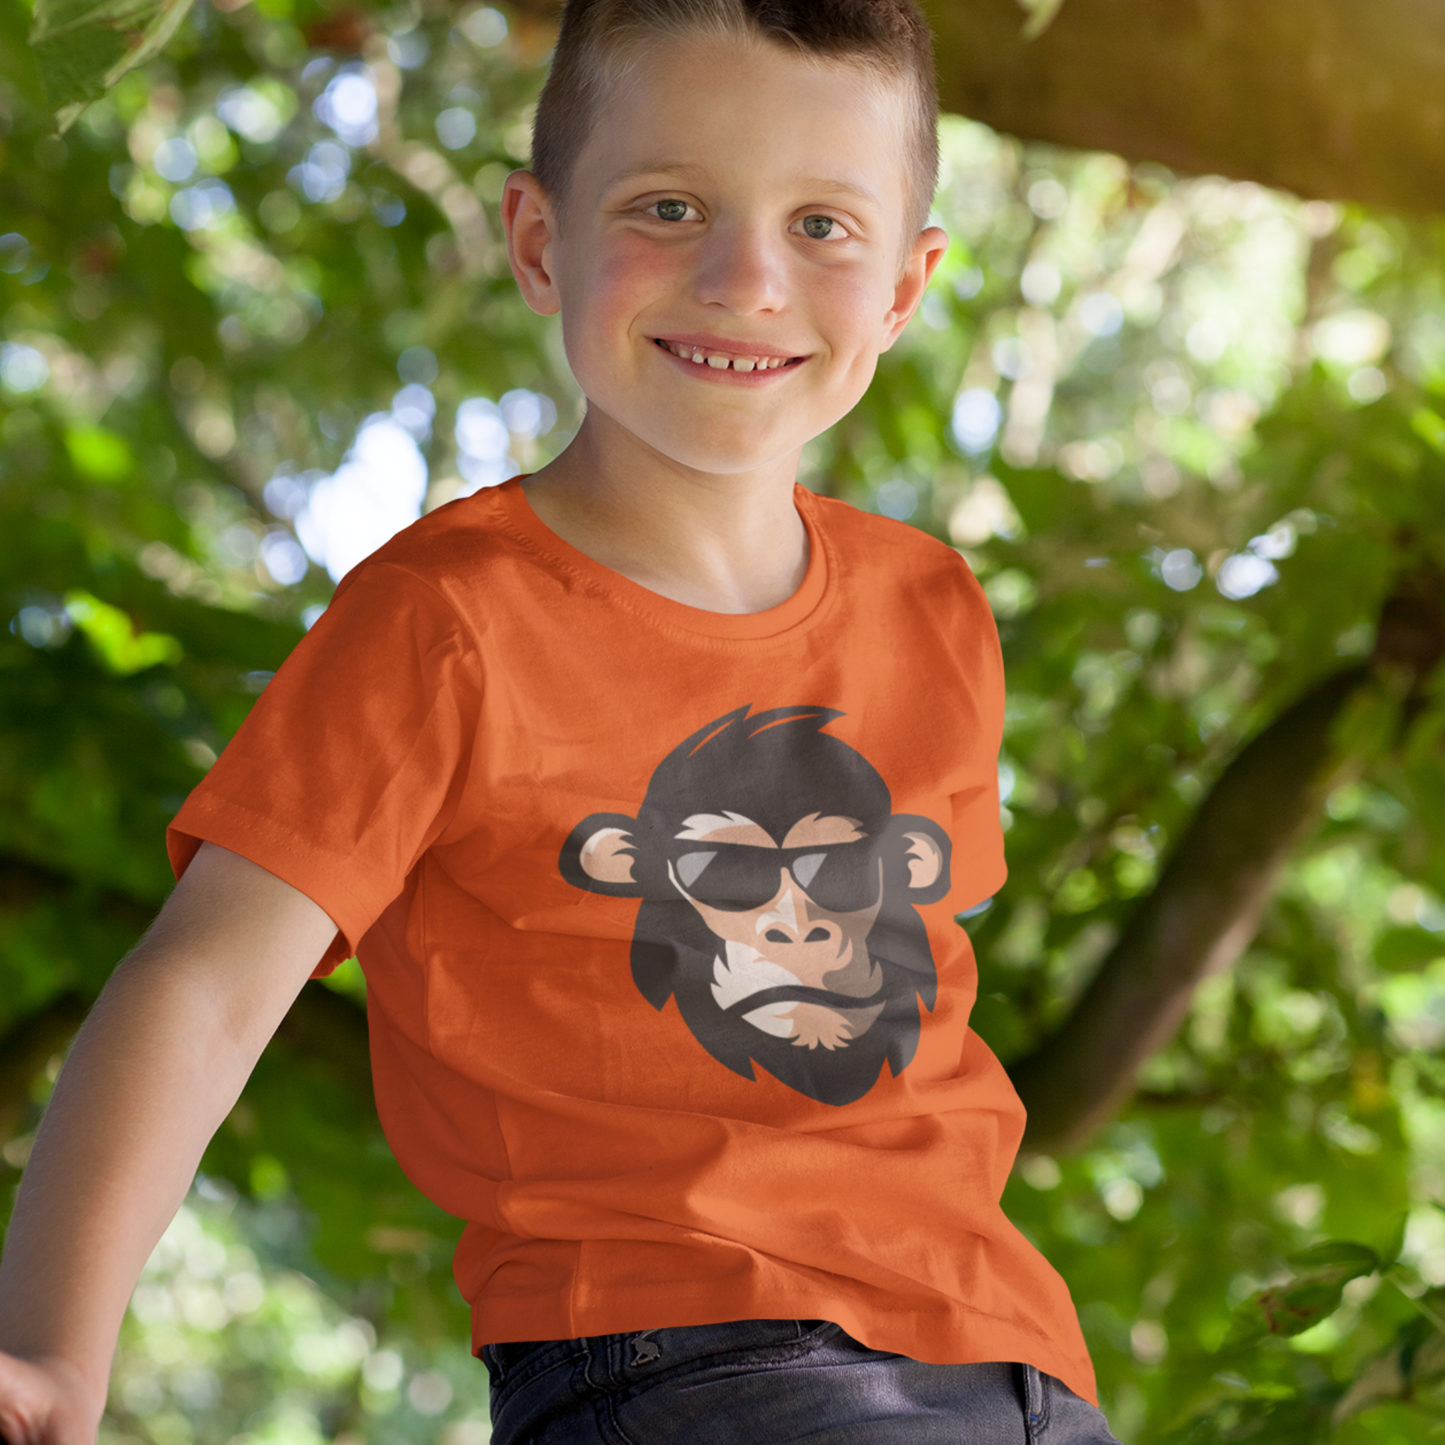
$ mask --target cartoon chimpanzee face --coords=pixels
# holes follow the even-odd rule
[[[948,892],[950,843],[942,828],[927,818],[893,814],[890,793],[877,771],[854,749],[821,729],[842,714],[822,707],[783,707],[751,716],[744,706],[704,726],[664,759],[654,773],[637,816],[596,813],[576,825],[561,852],[559,870],[569,883],[596,893],[641,898],[631,955],[634,983],[657,1010],[672,996],[696,1038],[713,1057],[750,1080],[754,1061],[787,1085],[823,1103],[848,1104],[871,1090],[885,1060],[896,1077],[914,1056],[920,1026],[919,1003],[933,1007],[937,978],[925,929],[914,905],[936,901]]]

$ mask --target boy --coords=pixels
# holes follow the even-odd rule
[[[937,161],[929,38],[910,0],[570,0],[537,126],[534,172],[511,177],[503,204],[514,271],[533,309],[557,314],[589,411],[574,443],[541,473],[433,512],[353,572],[171,829],[179,885],[146,939],[115,976],[72,1052],[23,1183],[0,1280],[0,1430],[13,1445],[80,1445],[94,1436],[117,1328],[138,1271],[184,1194],[202,1150],[298,988],[358,947],[367,975],[378,1110],[398,1157],[421,1189],[468,1222],[455,1267],[492,1380],[497,1445],[527,1441],[1110,1442],[1066,1289],[997,1208],[1023,1118],[999,1065],[966,1026],[977,978],[957,915],[1003,882],[995,771],[1002,702],[997,645],[981,593],[957,555],[911,529],[815,499],[794,484],[801,446],[852,407],[919,301],[946,239],[924,223]]]

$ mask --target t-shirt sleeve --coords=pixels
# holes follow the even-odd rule
[[[425,582],[398,565],[365,563],[345,579],[328,608],[267,686],[236,735],[175,817],[167,836],[168,855],[179,878],[204,840],[214,842],[255,862],[310,897],[336,923],[339,933],[315,972],[323,976],[354,951],[359,940],[401,890],[408,873],[445,826],[465,779],[480,709],[481,683],[476,651],[450,605]]]

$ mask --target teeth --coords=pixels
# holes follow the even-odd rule
[[[688,360],[695,364],[706,364],[715,370],[731,369],[744,373],[760,370],[776,369],[785,365],[785,358],[779,357],[730,358],[718,355],[710,355],[700,348],[679,344],[665,343],[668,350],[681,359]]]

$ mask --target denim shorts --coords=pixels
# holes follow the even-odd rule
[[[1118,1445],[1101,1413],[1054,1378],[1028,1365],[997,1363],[937,1365],[867,1348],[832,1323],[810,1320],[750,1320],[564,1340],[486,1345],[480,1354],[490,1373],[494,1445],[830,1445]]]

